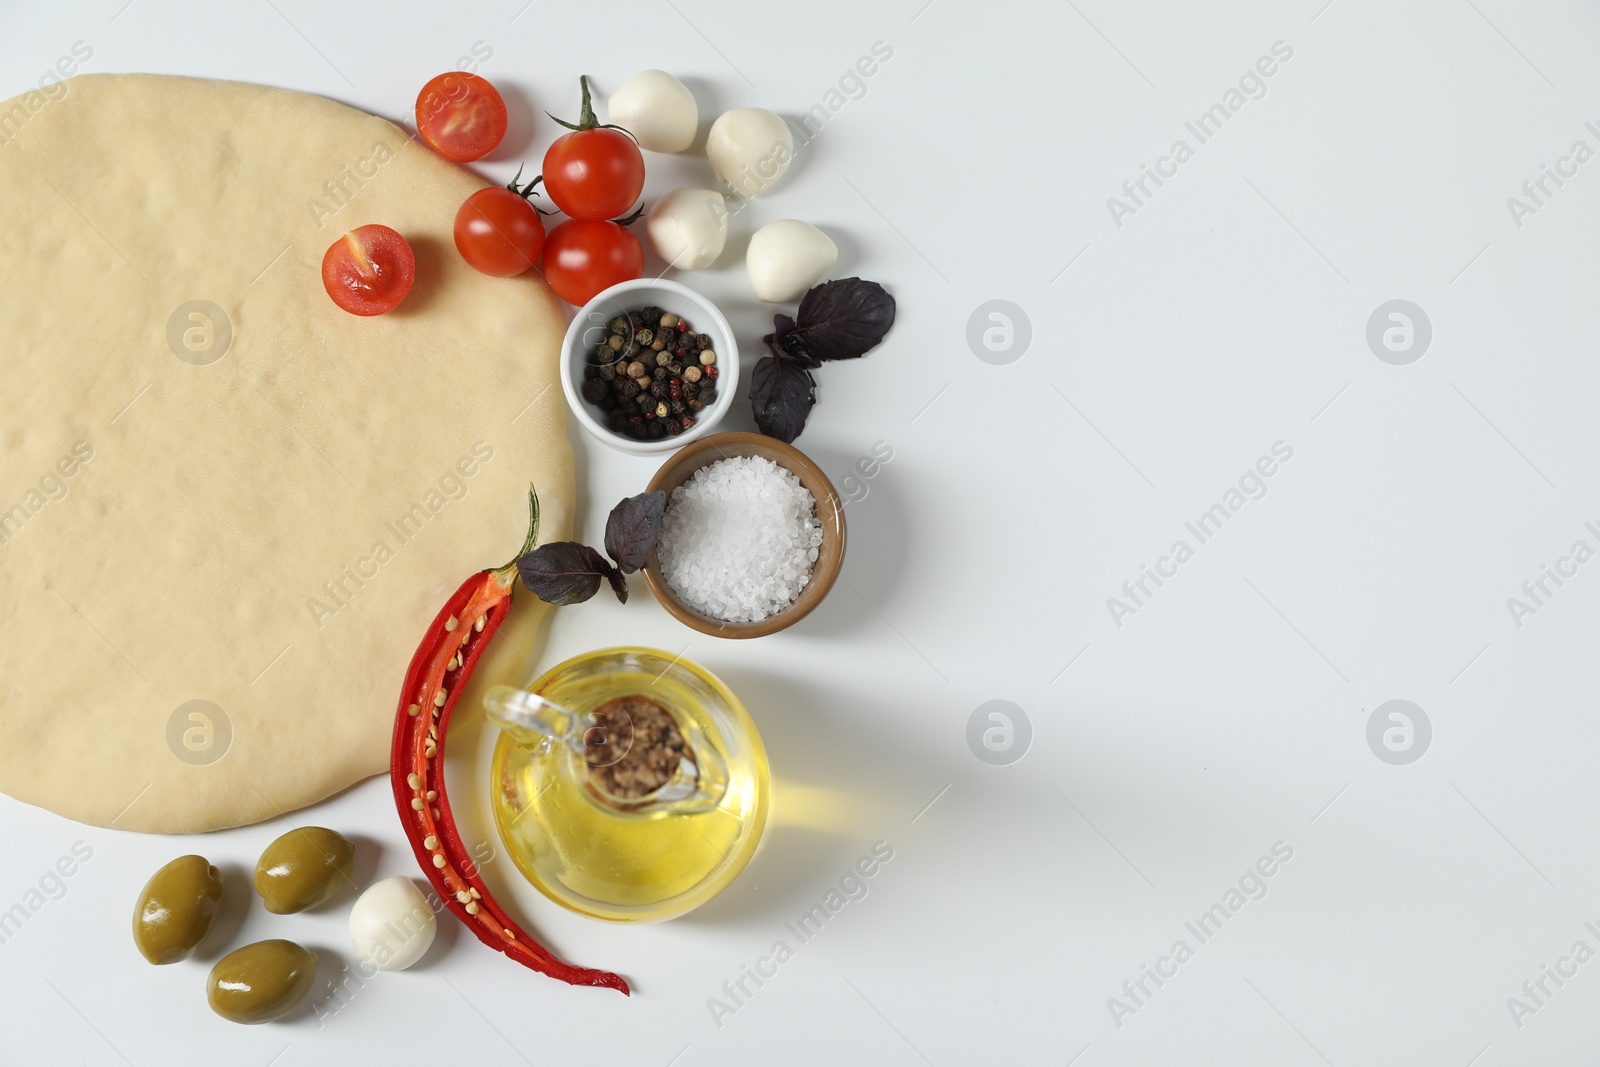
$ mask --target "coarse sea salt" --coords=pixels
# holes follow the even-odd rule
[[[670,494],[656,550],[663,578],[680,599],[704,615],[729,622],[756,622],[776,614],[792,604],[810,580],[823,539],[814,498],[794,473],[763,457],[733,457],[704,466]]]

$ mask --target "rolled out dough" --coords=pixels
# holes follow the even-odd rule
[[[539,487],[545,541],[568,535],[575,486],[556,360],[564,324],[558,303],[535,274],[507,281],[476,274],[453,249],[452,220],[463,197],[485,183],[415,143],[392,123],[308,94],[234,83],[142,75],[89,75],[0,105],[0,336],[5,368],[0,413],[0,791],[81,822],[152,832],[200,831],[254,822],[305,806],[386,768],[392,717],[408,660],[437,608],[470,572],[506,562],[523,540],[528,484]],[[375,319],[349,316],[327,298],[318,273],[323,251],[345,231],[377,221],[398,229],[415,247],[418,281],[400,309]],[[479,669],[478,686],[527,674],[543,607],[527,596]]]

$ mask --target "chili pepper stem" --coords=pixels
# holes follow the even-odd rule
[[[530,515],[528,532],[522,547],[516,556],[509,563],[493,570],[494,579],[504,587],[510,587],[515,575],[518,562],[536,547],[538,541],[540,526],[540,507],[536,487],[530,484],[529,497],[529,509]]]

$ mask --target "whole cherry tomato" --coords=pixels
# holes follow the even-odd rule
[[[454,241],[463,258],[478,271],[495,277],[510,277],[523,273],[538,261],[546,239],[543,219],[528,198],[541,179],[536,178],[521,189],[515,179],[509,186],[480,189],[469,196],[459,209],[454,222]]]
[[[415,257],[409,244],[401,234],[388,226],[370,224],[355,229],[337,240],[326,251],[322,263],[322,278],[326,291],[339,307],[355,315],[372,316],[388,312],[401,303],[412,287],[415,277]]]
[[[575,306],[582,306],[603,290],[620,282],[638,278],[643,271],[643,252],[638,240],[624,227],[614,222],[570,219],[556,226],[550,233],[544,245],[543,273],[550,286],[562,299]]]
[[[543,164],[543,179],[554,204],[572,219],[594,221],[607,220],[623,215],[640,198],[646,174],[641,152],[631,135],[620,127],[599,124],[593,111],[587,79],[583,76],[581,115],[576,125],[557,119],[553,120],[573,131],[557,139],[548,149]]]
[[[491,152],[503,139],[508,125],[507,109],[499,93],[489,81],[477,75],[462,71],[451,71],[433,78],[424,87],[418,97],[415,112],[418,131],[424,141],[440,155],[457,162],[475,161]]]

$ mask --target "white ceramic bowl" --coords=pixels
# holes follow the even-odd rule
[[[706,297],[675,281],[663,279],[635,279],[608,288],[578,310],[564,337],[562,359],[562,386],[571,413],[589,433],[619,451],[637,455],[667,454],[711,432],[731,407],[739,379],[739,357],[735,337],[725,317]],[[649,305],[658,306],[687,320],[695,332],[710,335],[717,358],[717,400],[698,414],[694,427],[676,436],[641,440],[611,431],[605,421],[605,413],[580,395],[587,354],[606,339],[608,322],[620,314]]]

